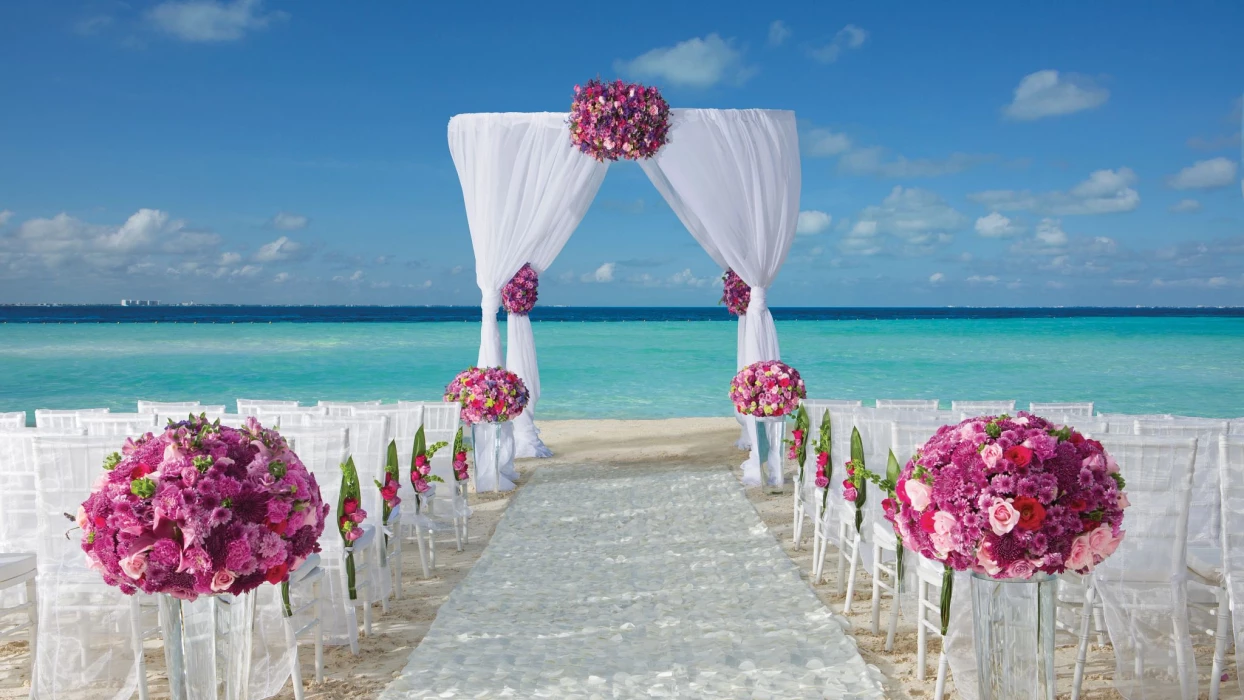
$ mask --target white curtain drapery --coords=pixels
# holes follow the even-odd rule
[[[538,455],[542,447],[532,421],[533,408],[539,397],[539,379],[529,318],[512,316],[507,327],[511,342],[510,359],[503,356],[497,315],[503,287],[524,264],[530,263],[541,273],[561,249],[590,206],[608,168],[572,147],[565,114],[554,113],[459,114],[448,122],[448,143],[461,182],[476,264],[476,280],[481,292],[482,325],[478,366],[485,367],[506,365],[526,382],[532,397],[519,428],[522,455]],[[513,472],[512,461],[502,469]],[[515,431],[505,430],[506,440]]]
[[[677,109],[672,111],[670,141],[652,158],[641,162],[642,168],[687,229],[721,267],[733,269],[751,288],[749,308],[739,325],[743,342],[741,366],[781,358],[776,330],[765,295],[784,262],[794,238],[798,214],[801,179],[796,120],[793,112],[770,110],[721,110]],[[758,473],[760,454],[754,441],[744,473]]]

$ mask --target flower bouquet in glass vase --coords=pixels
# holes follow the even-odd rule
[[[459,403],[461,421],[471,426],[476,460],[475,488],[477,492],[512,490],[518,473],[513,468],[514,444],[512,420],[523,413],[529,401],[529,391],[520,377],[500,367],[485,368],[471,367],[458,374],[446,388],[444,400]]]
[[[291,572],[316,551],[328,512],[315,479],[276,431],[264,428],[252,416],[241,429],[225,426],[201,416],[170,424],[161,432],[129,440],[103,463],[104,473],[76,515],[83,534],[82,545],[90,566],[109,584],[129,595],[139,592],[156,595],[161,606],[171,697],[175,698],[245,698],[249,675],[254,602],[251,592],[264,583],[284,586]]]
[[[978,417],[940,428],[902,469],[894,486],[896,502],[886,512],[906,548],[944,566],[941,608],[943,634],[948,624],[954,571],[970,571],[981,699],[1054,698],[1054,621],[1057,575],[1070,570],[1084,575],[1113,553],[1124,536],[1122,526],[1127,500],[1118,466],[1098,442],[1087,438],[1071,427],[1058,425],[1022,411],[1016,416]]]
[[[761,482],[761,463],[768,466],[767,485],[779,490],[783,484],[781,447],[785,428],[785,417],[794,413],[806,395],[805,385],[797,370],[779,361],[769,360],[751,364],[739,371],[732,381],[729,394],[738,414],[744,417],[752,440],[752,450],[747,461],[743,465],[743,483],[747,486],[759,486]]]

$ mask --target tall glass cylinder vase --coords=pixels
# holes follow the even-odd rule
[[[171,700],[246,700],[250,677],[255,601],[253,592],[239,596],[204,596],[193,602],[183,601],[168,595],[157,595],[163,635]]]
[[[756,438],[753,456],[764,475],[764,482],[769,492],[781,492],[783,485],[783,460],[785,452],[783,448],[786,422],[785,416],[755,418]]]
[[[1053,700],[1055,696],[1054,651],[1057,578],[1037,572],[1031,579],[991,579],[987,575],[972,573],[971,580],[976,657],[978,672],[980,700]]]
[[[475,452],[475,472],[473,480],[476,492],[503,491],[512,490],[516,485],[511,477],[512,473],[513,445],[512,423],[494,423],[480,422],[472,425],[472,440]]]

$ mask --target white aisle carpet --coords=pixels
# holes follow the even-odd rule
[[[837,618],[817,598],[767,530],[729,471],[593,468],[541,470],[509,506],[484,554],[464,581],[453,592],[403,672],[382,694],[382,700],[425,698],[882,698],[879,671],[867,667]]]

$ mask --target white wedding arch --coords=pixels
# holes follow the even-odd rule
[[[539,437],[533,414],[541,392],[532,325],[527,315],[507,315],[507,351],[503,357],[497,314],[501,305],[501,289],[528,262],[541,274],[553,263],[591,204],[609,168],[571,144],[567,113],[481,113],[455,115],[448,123],[448,143],[461,182],[476,265],[476,280],[483,298],[479,366],[505,366],[523,379],[531,394],[527,410],[515,421],[484,429],[502,431],[498,465],[476,464],[485,473],[500,471],[501,488],[512,487],[503,474],[512,472],[512,458],[552,456]],[[639,161],[646,174],[694,238],[723,270],[732,269],[752,288],[749,309],[738,321],[738,366],[781,358],[777,335],[765,295],[786,258],[795,235],[802,183],[795,112],[776,110],[673,109],[668,142],[651,158]],[[756,421],[746,421],[741,447],[755,445]],[[779,426],[765,426],[780,440]],[[491,461],[491,455],[477,455],[477,461]],[[757,450],[751,457],[759,474]]]

